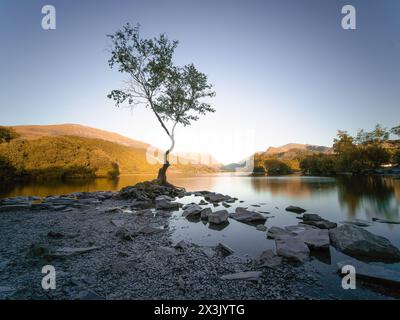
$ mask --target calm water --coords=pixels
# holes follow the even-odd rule
[[[190,177],[184,176],[170,176],[171,182],[190,190],[208,190],[227,194],[245,202],[233,204],[227,211],[233,212],[236,206],[248,207],[258,211],[267,211],[271,213],[266,223],[266,227],[296,225],[299,221],[294,213],[287,212],[283,209],[291,204],[302,207],[310,213],[316,213],[329,220],[337,222],[356,218],[370,220],[374,217],[390,220],[400,221],[400,180],[389,178],[372,177],[354,178],[349,177],[331,178],[293,176],[279,177],[251,177],[234,174],[215,174]],[[222,242],[232,247],[237,255],[244,257],[255,257],[268,248],[274,249],[274,241],[266,239],[265,232],[256,231],[255,227],[231,220],[228,226],[221,230],[212,229],[209,225],[202,222],[191,222],[181,217],[180,212],[173,214],[170,225],[174,231],[172,240],[176,242],[182,239],[199,244],[212,246]],[[0,188],[0,197],[11,197],[21,195],[32,195],[43,196],[53,194],[65,194],[78,191],[115,190],[153,177],[152,176],[136,175],[134,176],[124,176],[117,180],[99,179],[88,181],[48,182],[25,184]],[[335,272],[337,262],[349,258],[330,247],[330,253],[323,256],[314,256],[306,266],[312,272],[320,273],[324,293],[329,292],[336,297],[355,298],[380,298],[370,290],[341,290],[340,279]],[[400,225],[374,223],[368,230],[376,234],[384,236],[400,248]],[[200,197],[186,197],[178,201],[186,203],[200,201]],[[400,271],[400,264],[384,264],[386,268],[394,269]],[[222,206],[213,209],[226,209]]]

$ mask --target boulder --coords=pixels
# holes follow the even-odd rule
[[[258,281],[262,274],[262,272],[260,271],[249,271],[245,272],[242,272],[224,275],[222,276],[221,277],[222,280],[239,280],[254,281]]]
[[[281,237],[288,236],[290,236],[290,232],[289,232],[286,230],[279,227],[274,227],[276,226],[269,228],[267,234],[267,238],[272,239],[277,239]]]
[[[202,220],[208,220],[209,215],[213,213],[212,212],[211,208],[206,208],[202,210],[200,216]]]
[[[192,204],[189,206],[187,206],[182,215],[185,217],[196,217],[200,215],[203,209],[202,207],[201,207],[197,204]]]
[[[275,240],[277,252],[278,256],[279,255],[298,262],[302,262],[306,261],[309,257],[310,251],[308,247],[304,242],[300,241],[294,237],[287,237],[279,238]]]
[[[400,250],[396,247],[386,238],[376,235],[364,229],[353,225],[345,224],[337,228],[329,231],[329,234],[332,245],[339,250],[348,255],[357,258],[372,261],[400,261]]]
[[[235,213],[231,214],[230,215],[231,218],[238,221],[247,223],[258,222],[264,222],[267,220],[266,219],[263,215],[259,213],[254,211],[250,211],[246,209],[241,207],[237,207],[235,211]]]
[[[294,206],[290,205],[292,206],[288,206],[285,210],[291,212],[293,212],[299,214],[306,212],[306,210],[300,207]]]
[[[228,201],[232,198],[229,196],[218,193],[210,193],[205,195],[205,199],[210,202],[215,203],[226,201]]]
[[[180,208],[181,204],[177,202],[170,201],[165,199],[161,199],[161,200],[156,201],[155,205],[156,209],[167,210],[176,210]]]
[[[217,224],[222,224],[227,222],[228,220],[229,214],[227,210],[219,210],[208,215],[208,220],[210,223]]]

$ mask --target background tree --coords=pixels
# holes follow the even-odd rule
[[[107,35],[111,40],[111,57],[108,62],[111,68],[118,67],[119,72],[126,74],[128,78],[124,89],[114,90],[107,96],[114,100],[117,106],[125,104],[130,107],[142,104],[153,112],[161,126],[171,140],[171,146],[164,154],[164,163],[158,172],[157,182],[164,185],[168,185],[166,174],[169,165],[169,155],[175,147],[175,129],[178,124],[186,126],[199,119],[199,115],[216,111],[203,99],[214,97],[215,93],[212,89],[212,85],[208,83],[207,76],[197,70],[193,64],[181,67],[175,66],[172,59],[174,51],[178,44],[178,41],[170,41],[164,33],[153,39],[142,39],[139,32],[139,26],[133,27],[128,23],[113,35]]]
[[[0,126],[0,143],[9,142],[13,139],[18,138],[19,135],[13,129],[8,127]]]

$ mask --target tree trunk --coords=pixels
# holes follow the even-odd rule
[[[169,160],[169,155],[170,153],[173,149],[175,145],[174,134],[170,135],[171,143],[171,147],[166,151],[164,159],[164,163],[162,167],[159,170],[157,180],[161,185],[169,186],[173,187],[174,186],[169,183],[168,184],[166,173],[170,165]]]

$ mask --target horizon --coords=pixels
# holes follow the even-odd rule
[[[170,144],[150,110],[140,107],[133,110],[117,109],[106,96],[111,90],[121,87],[124,76],[109,68],[106,35],[114,32],[127,22],[140,23],[142,35],[151,37],[164,32],[172,39],[180,40],[175,59],[178,64],[193,63],[208,76],[218,95],[211,102],[217,113],[208,115],[191,126],[177,128],[175,152],[194,152],[211,154],[222,163],[231,163],[247,157],[255,151],[291,143],[331,146],[338,129],[354,134],[361,128],[371,130],[377,122],[388,128],[397,125],[396,113],[400,96],[400,41],[399,37],[400,25],[395,13],[400,7],[399,2],[371,3],[357,0],[351,2],[357,9],[357,30],[343,30],[340,24],[343,1],[326,2],[307,0],[300,3],[293,1],[252,1],[251,6],[237,1],[215,3],[208,1],[200,3],[176,0],[165,3],[155,0],[148,2],[118,1],[118,5],[105,1],[70,3],[54,0],[53,4],[57,11],[57,30],[43,31],[40,26],[42,1],[24,3],[24,10],[20,11],[21,1],[2,1],[0,14],[3,24],[9,26],[0,30],[4,46],[10,50],[0,52],[2,73],[0,79],[3,95],[0,120],[2,125],[27,124],[81,123],[88,126],[118,133],[164,149]],[[21,87],[26,98],[20,100]],[[17,14],[20,19],[10,19]]]

